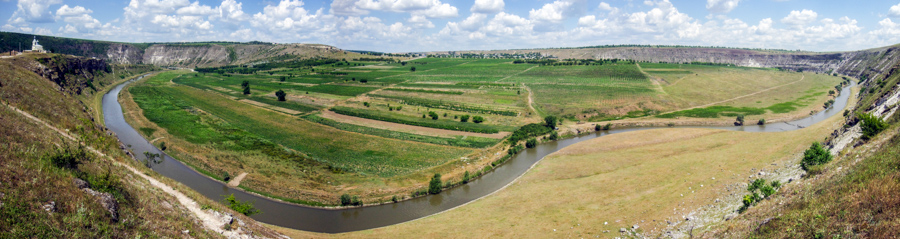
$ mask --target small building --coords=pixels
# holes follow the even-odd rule
[[[35,36],[32,43],[32,49],[29,51],[25,51],[28,52],[46,53],[50,53],[49,52],[45,50],[43,46],[39,44],[39,41],[38,41]]]

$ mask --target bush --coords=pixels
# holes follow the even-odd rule
[[[415,67],[411,67],[410,71],[413,72],[417,71],[416,70],[416,68]]]
[[[250,89],[250,88],[251,87],[247,86],[243,88],[243,94],[248,95],[250,95],[251,94]]]
[[[553,129],[558,125],[558,118],[555,116],[551,116],[553,115],[545,117],[544,122],[545,122],[545,126],[550,128]]]
[[[801,166],[803,169],[808,171],[811,166],[824,164],[828,162],[832,159],[832,155],[818,142],[814,142],[804,153],[803,158],[801,162]]]
[[[549,140],[558,140],[559,138],[558,132],[557,131],[553,131],[549,136]]]
[[[530,138],[532,139],[528,139],[525,144],[526,148],[532,148],[536,147],[537,143],[537,140],[534,138]]]
[[[531,123],[523,126],[513,132],[513,134],[509,137],[508,141],[513,145],[527,138],[545,134],[549,133],[551,130],[543,125],[535,123]]]
[[[391,200],[394,204],[395,203],[399,202],[399,198],[395,195],[394,195]]]
[[[858,117],[862,120],[861,129],[863,134],[862,138],[867,140],[873,137],[883,130],[887,128],[888,124],[883,120],[878,117],[868,113],[864,114],[858,114]]]
[[[433,194],[437,194],[441,192],[442,191],[442,187],[441,176],[438,172],[433,177],[429,183],[429,186],[428,193]]]
[[[463,184],[467,184],[471,178],[471,176],[469,172],[467,170],[464,174],[462,182]]]
[[[480,116],[474,116],[473,118],[473,122],[477,124],[480,123],[484,122],[484,118]]]
[[[745,124],[744,123],[744,120],[745,116],[741,114],[736,117],[736,122],[737,122],[741,125]]]
[[[760,119],[757,123],[757,125],[765,125],[766,122],[765,119]]]
[[[604,126],[603,125],[603,130],[610,130],[611,128],[611,124],[609,123],[607,124]]]
[[[242,202],[236,199],[232,193],[223,200],[226,205],[233,210],[243,214],[249,216],[260,213],[260,211],[254,208],[252,202]]]
[[[470,117],[469,115],[463,115],[459,117],[461,123],[462,122],[468,122],[468,121]]]
[[[747,190],[751,192],[761,188],[766,185],[766,183],[764,179],[757,179],[755,180],[749,184]]]
[[[75,147],[69,146],[55,150],[57,152],[53,152],[45,156],[54,166],[62,168],[73,169],[77,169],[79,165],[86,161],[90,161],[91,158],[88,155],[83,146],[79,145]]]
[[[276,97],[277,95],[278,101],[286,101],[286,94],[283,90],[279,90],[275,93]]]
[[[347,194],[344,194],[340,196],[340,201],[342,206],[347,206],[352,204],[352,200],[351,196]]]
[[[595,131],[601,131],[603,128],[604,127],[599,124],[596,124],[595,127]]]
[[[230,174],[228,172],[224,172],[222,177],[224,182],[229,182],[231,179]]]
[[[436,113],[432,111],[431,111],[429,112],[428,113],[429,117],[433,120],[437,120],[439,117],[440,116]]]

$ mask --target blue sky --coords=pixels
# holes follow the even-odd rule
[[[244,41],[254,40],[283,43],[320,43],[350,49],[396,52],[454,50],[511,49],[626,44],[717,46],[820,51],[840,51],[872,48],[900,43],[900,1],[828,1],[800,0],[563,0],[334,0],[330,1],[272,0],[263,1],[233,0],[122,0],[111,1],[69,0],[0,0],[0,26],[0,30],[6,31],[91,39],[130,42]]]

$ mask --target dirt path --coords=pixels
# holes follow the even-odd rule
[[[523,88],[525,88],[528,92],[528,100],[527,104],[530,110],[536,114],[536,115],[540,115],[539,114],[535,109],[533,106],[533,94],[531,89],[524,84],[522,84]]]
[[[455,136],[471,136],[497,139],[501,139],[509,134],[509,132],[503,132],[492,134],[479,133],[460,131],[448,130],[424,127],[375,120],[338,114],[327,110],[323,110],[321,116],[325,118],[331,119],[339,122],[376,128],[397,131],[440,137]]]
[[[151,143],[151,144],[157,141],[158,140],[165,138],[166,137],[159,137],[154,139],[148,142]]]
[[[175,198],[197,218],[206,229],[223,235],[230,238],[249,238],[250,236],[240,229],[236,230],[223,230],[222,219],[207,211],[202,210],[198,203],[184,194],[170,186],[156,179],[146,175],[132,166],[121,163],[117,161],[113,158],[85,144],[85,148],[101,157],[107,158],[111,162],[127,169],[133,173],[148,181],[150,185],[155,187]],[[77,142],[76,138],[32,115],[13,106],[3,104],[9,108],[33,121],[51,129],[57,132],[67,139]]]
[[[668,94],[663,88],[658,79],[655,79],[651,78],[651,75],[644,71],[640,65],[641,64],[636,64],[636,65],[640,72],[644,74],[649,78],[651,82],[659,92],[665,95],[669,95]]]
[[[249,174],[245,172],[240,173],[238,176],[228,182],[230,183],[226,184],[230,187],[235,187],[239,186],[241,181]]]
[[[509,78],[519,75],[528,71],[534,68],[538,67],[538,65],[536,65],[522,71],[505,77],[501,79],[496,81],[496,82],[500,82]]]

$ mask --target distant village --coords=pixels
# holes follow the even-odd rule
[[[46,50],[45,50],[43,46],[39,44],[39,41],[38,41],[35,36],[32,42],[32,46],[30,50],[24,50],[23,52],[19,52],[15,50],[10,51],[7,57],[20,55],[24,53],[50,53],[50,51]]]

